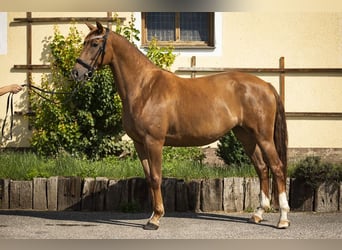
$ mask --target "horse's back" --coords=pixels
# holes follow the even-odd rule
[[[249,102],[253,101],[262,105],[263,102],[274,101],[274,96],[276,92],[273,86],[269,83],[254,75],[236,71],[231,71],[195,78],[181,78],[177,77],[172,81],[174,97],[175,98],[187,99],[196,105],[193,105],[193,107],[205,105],[209,107],[217,101],[222,101],[231,107],[236,106],[241,106],[245,102]]]

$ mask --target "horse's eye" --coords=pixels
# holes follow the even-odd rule
[[[91,46],[93,47],[97,47],[98,45],[98,44],[94,42],[94,44],[93,42]]]

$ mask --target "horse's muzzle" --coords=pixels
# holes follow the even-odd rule
[[[71,76],[73,80],[78,81],[79,79],[79,74],[77,70],[75,69],[74,68],[71,72]]]
[[[79,69],[74,68],[71,72],[71,76],[74,81],[77,81],[88,80],[92,78],[94,74],[92,70],[85,71],[85,72],[77,70]]]

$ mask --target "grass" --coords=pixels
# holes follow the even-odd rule
[[[31,152],[2,152],[0,155],[0,179],[25,180],[30,180],[36,177],[65,176],[96,177],[106,177],[116,179],[124,179],[132,177],[144,177],[143,170],[139,160],[135,159],[119,159],[116,157],[109,157],[99,161],[93,161],[77,159],[67,154],[59,156],[55,158],[47,158],[38,156]],[[256,176],[255,169],[251,166],[245,166],[237,168],[221,167],[210,166],[187,160],[168,159],[163,162],[163,177],[171,177],[188,180],[193,179],[209,178],[238,177]]]

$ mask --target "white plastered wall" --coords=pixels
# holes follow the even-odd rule
[[[292,68],[342,68],[342,13],[268,12],[229,12],[215,14],[215,49],[203,50],[196,49],[176,50],[178,55],[171,70],[176,71],[178,67],[190,67],[190,56],[196,56],[198,67],[222,67],[275,68],[279,66],[279,60],[280,56],[285,56],[285,66]],[[285,76],[285,103],[286,111],[295,112],[342,112],[342,77],[334,76],[325,77],[317,76]],[[297,119],[292,118],[288,120],[289,140],[289,147],[311,147],[342,148],[342,119]],[[0,54],[0,73],[1,77],[0,86],[12,83],[26,83],[26,74],[12,70],[14,64],[26,64],[26,25],[12,25],[13,18],[27,16],[22,12],[8,12],[7,17],[7,52]],[[42,51],[44,38],[53,35],[53,25],[46,24],[42,25],[34,24],[32,28],[33,41],[32,52],[32,64],[42,64]],[[15,118],[14,139],[4,145],[11,146],[29,146],[30,132],[27,127],[27,121],[19,117]],[[33,12],[33,17],[92,16],[106,16],[106,12],[96,13],[50,13],[46,12],[40,13]],[[15,96],[16,111],[25,111],[27,107],[26,94],[23,92]],[[279,76],[259,76],[270,82],[279,90]],[[1,96],[0,101],[0,123],[5,115],[6,96]],[[62,33],[66,35],[70,26],[66,24],[59,24],[58,26]],[[77,26],[84,35],[89,31],[85,25],[81,24]],[[33,81],[39,84],[41,73],[33,73]],[[139,13],[135,13],[138,29],[141,25]],[[119,16],[124,16],[129,19],[130,13],[119,13]],[[182,74],[186,77],[190,76]]]

